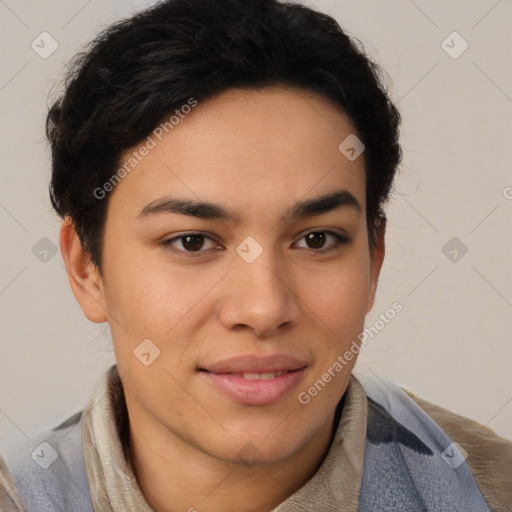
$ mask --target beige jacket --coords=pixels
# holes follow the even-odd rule
[[[94,512],[126,512],[130,511],[153,512],[147,503],[138,485],[123,446],[127,445],[128,433],[128,418],[123,390],[116,366],[113,366],[105,375],[82,415],[82,437],[86,469]],[[332,445],[320,468],[305,485],[271,512],[325,511],[357,512],[362,475],[366,434],[366,419],[367,404],[365,392],[356,377],[352,375],[345,397],[345,404]],[[462,446],[469,455],[467,461],[483,496],[493,512],[512,512],[512,442],[498,436],[489,429],[471,420],[459,416],[408,393],[419,406],[442,428],[451,440]],[[24,512],[9,472],[0,457],[0,512]],[[336,482],[336,492],[331,486],[331,482]],[[340,503],[339,494],[344,497]]]

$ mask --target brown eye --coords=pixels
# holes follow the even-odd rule
[[[326,236],[325,238],[325,233],[321,232],[312,232],[305,236],[307,242],[309,247],[313,249],[318,249],[322,248],[325,242]]]
[[[206,252],[206,249],[212,248],[215,246],[215,242],[210,237],[205,234],[199,233],[184,233],[184,234],[177,236],[162,242],[163,246],[174,252],[180,253],[185,256],[199,256]]]
[[[188,251],[196,251],[202,248],[204,244],[204,236],[200,235],[187,235],[181,237],[183,247]]]
[[[303,236],[299,241],[306,241],[306,247],[302,246],[302,248],[310,249],[322,253],[326,253],[331,250],[335,250],[340,246],[348,244],[350,240],[347,236],[332,231],[327,230],[323,231],[312,231]],[[334,241],[327,245],[329,238]]]

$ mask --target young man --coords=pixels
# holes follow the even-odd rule
[[[50,110],[46,127],[52,148],[51,202],[63,220],[60,243],[73,292],[88,320],[110,323],[117,364],[110,369],[87,407],[68,421],[5,454],[0,473],[4,493],[1,510],[52,511],[224,511],[510,511],[512,444],[479,425],[411,396],[392,385],[358,380],[351,373],[359,352],[366,314],[372,309],[384,254],[385,204],[401,154],[398,138],[399,115],[381,84],[379,71],[330,18],[303,6],[268,0],[169,0],[109,28],[76,61],[63,96]]]

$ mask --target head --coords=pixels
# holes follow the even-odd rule
[[[330,421],[347,385],[356,357],[346,364],[314,399],[304,405],[297,396],[312,386],[358,338],[373,303],[384,254],[385,206],[401,155],[398,139],[399,114],[386,94],[380,70],[331,18],[303,6],[270,0],[170,0],[108,28],[73,62],[63,95],[51,106],[46,125],[52,149],[51,201],[62,220],[61,247],[74,294],[90,321],[109,323],[130,413],[142,423],[153,423],[190,446],[221,460],[236,460],[246,443],[256,446],[263,460],[281,460],[300,450]],[[238,387],[242,372],[248,378]]]

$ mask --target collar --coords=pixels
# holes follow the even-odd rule
[[[94,511],[103,512],[123,512],[127,510],[137,510],[141,512],[154,512],[147,503],[139,487],[130,463],[127,447],[129,443],[129,420],[123,388],[117,365],[113,365],[105,374],[83,413],[82,420],[82,437],[84,457]],[[342,512],[357,512],[362,478],[366,434],[367,404],[365,392],[355,376],[351,375],[344,399],[344,405],[340,415],[336,414],[337,427],[328,453],[317,471],[305,484],[271,512],[336,510]]]

